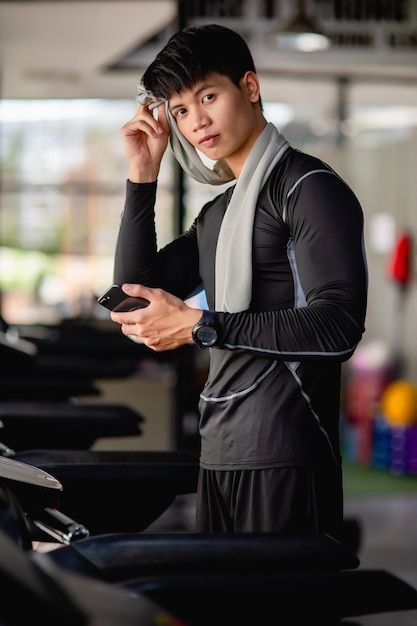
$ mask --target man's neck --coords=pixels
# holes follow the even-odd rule
[[[256,141],[266,127],[267,122],[263,116],[259,120],[259,124],[256,125],[253,132],[247,142],[235,153],[225,159],[229,167],[232,171],[237,181],[245,163]]]

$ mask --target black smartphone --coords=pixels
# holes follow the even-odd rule
[[[126,294],[119,285],[114,284],[102,295],[98,298],[97,302],[111,311],[120,312],[127,312],[146,307],[150,304],[149,300],[141,297],[133,297]]]

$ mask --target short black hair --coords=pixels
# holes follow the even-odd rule
[[[233,30],[217,24],[204,25],[187,27],[173,35],[146,70],[142,78],[142,82],[145,88],[157,98],[168,99],[175,93],[191,88],[198,82],[204,80],[209,73],[214,72],[227,76],[236,86],[247,71],[256,72],[253,58],[248,46],[242,37]]]

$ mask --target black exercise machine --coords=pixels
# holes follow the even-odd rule
[[[189,626],[229,626],[237,623],[243,626],[273,622],[294,626],[316,622],[326,626],[338,624],[341,618],[378,613],[417,609],[417,590],[386,571],[361,569],[358,557],[343,545],[326,535],[280,536],[265,534],[206,535],[190,533],[117,535],[86,537],[81,538],[50,552],[37,555],[37,559],[58,567],[63,576],[71,572],[125,589],[137,596],[145,596]],[[51,486],[45,487],[40,469],[13,460],[0,458],[1,493],[6,493],[15,506],[10,507],[4,497],[1,509],[0,527],[7,526],[8,536],[21,544],[30,545],[30,529],[26,522],[22,524],[22,510],[26,521],[30,513],[36,516],[35,493],[39,491],[39,500],[44,507],[48,488],[54,498],[62,486],[54,484],[54,478],[49,479]],[[19,538],[26,531],[26,542]]]
[[[85,576],[66,571],[54,565],[50,559],[31,550],[28,513],[48,505],[62,487],[55,478],[39,470],[4,458],[1,462],[0,495],[0,583],[2,591],[2,599],[0,607],[0,621],[3,626],[20,626],[29,619],[44,626],[137,626],[155,626],[164,614],[165,618],[164,624],[174,624],[174,617],[147,598]],[[83,528],[74,523],[79,530]]]
[[[188,452],[176,451],[123,451],[73,450],[28,450],[14,454],[13,459],[39,468],[57,478],[64,488],[57,498],[54,506],[72,518],[81,520],[89,529],[90,535],[97,535],[114,532],[123,533],[137,533],[144,530],[164,513],[179,495],[196,493],[199,467],[198,457]]]
[[[74,448],[88,450],[99,438],[130,436],[139,436],[143,434],[142,425],[145,420],[143,415],[131,407],[122,404],[112,403],[95,403],[64,401],[0,402],[0,440],[14,452],[18,452],[38,448],[50,450],[70,450]]]
[[[16,335],[10,330],[0,332],[0,439],[11,449],[17,451],[36,448],[66,449],[79,448],[88,449],[101,437],[141,436],[144,417],[136,411],[124,404],[80,402],[79,398],[85,396],[96,397],[101,393],[93,382],[96,377],[123,378],[135,370],[136,364],[121,364],[115,361],[103,366],[102,362],[85,357],[75,360],[64,359],[58,363],[55,359],[46,366],[39,363],[37,347],[31,342]]]

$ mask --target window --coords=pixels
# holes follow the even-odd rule
[[[0,101],[1,136],[0,157],[1,178],[0,199],[0,281],[2,314],[7,323],[56,322],[64,317],[99,316],[106,314],[96,303],[96,298],[112,281],[114,250],[121,212],[123,208],[127,163],[120,137],[120,127],[133,114],[132,100],[58,100],[32,101]],[[173,236],[172,161],[167,158],[161,169],[157,210],[158,245],[166,243]]]

